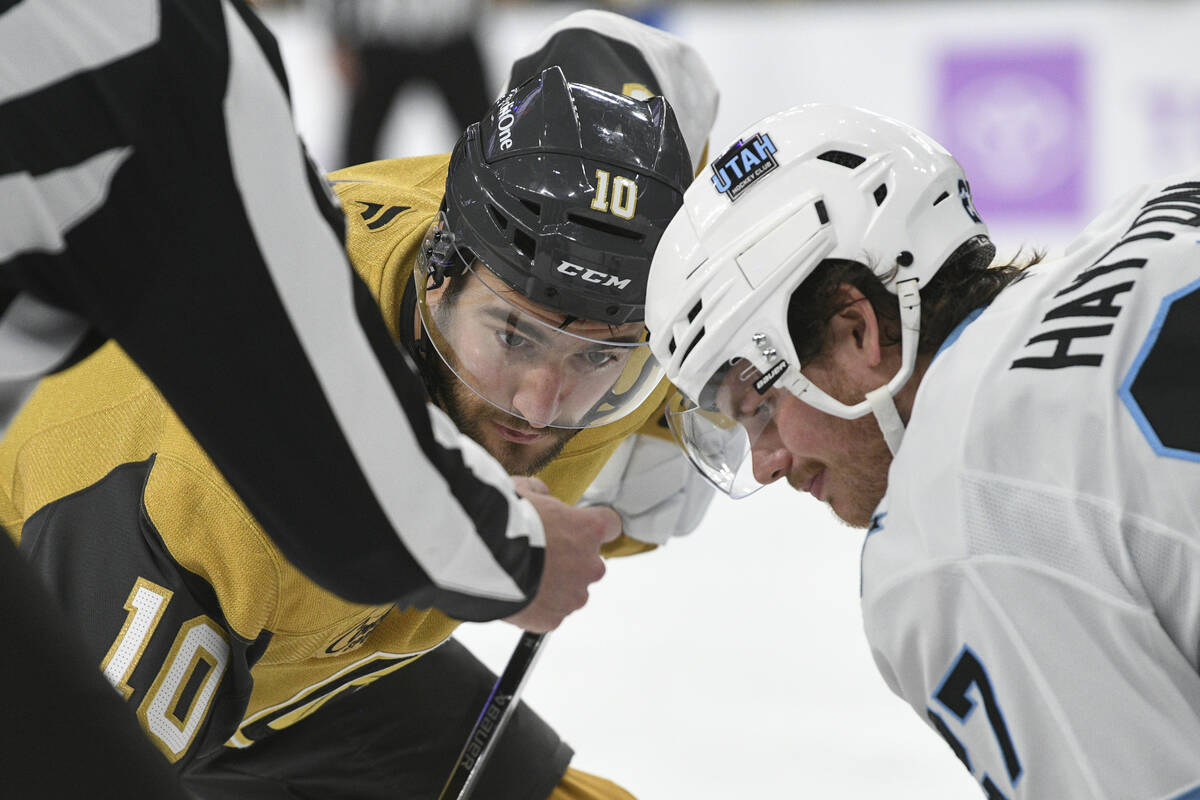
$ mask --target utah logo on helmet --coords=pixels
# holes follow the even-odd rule
[[[753,183],[775,169],[778,165],[774,157],[776,148],[768,134],[755,133],[749,140],[740,139],[723,155],[711,164],[714,174],[711,179],[718,192],[724,194],[732,201],[736,201],[739,195]]]

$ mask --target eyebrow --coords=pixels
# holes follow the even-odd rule
[[[528,338],[532,339],[543,345],[548,343],[547,334],[540,325],[528,323],[521,319],[520,312],[510,309],[503,309],[492,307],[481,309],[485,315]],[[601,340],[588,336],[580,340],[590,339],[601,344],[635,344],[639,342],[639,334],[630,334]],[[571,334],[577,336],[581,334]]]

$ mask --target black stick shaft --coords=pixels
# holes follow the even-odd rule
[[[497,681],[459,756],[438,800],[466,800],[470,797],[495,744],[516,708],[522,688],[539,654],[546,635],[524,632],[518,642],[503,672]]]

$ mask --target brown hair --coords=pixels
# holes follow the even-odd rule
[[[989,265],[993,250],[990,243],[980,237],[966,243],[953,253],[927,286],[921,287],[921,327],[918,344],[918,354],[934,353],[954,329],[973,309],[989,304],[1002,289],[1023,277],[1025,269],[1043,260],[1044,252],[1035,251],[1029,259],[1021,262],[1019,253],[1006,263]],[[848,305],[842,289],[843,283],[856,287],[871,304],[880,321],[885,346],[899,343],[899,304],[897,296],[885,287],[885,279],[890,280],[896,272],[889,273],[883,280],[868,266],[859,262],[839,259],[827,259],[820,264],[792,295],[788,310],[788,326],[801,364],[808,363],[823,352],[828,322]]]

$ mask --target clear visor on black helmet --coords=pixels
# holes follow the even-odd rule
[[[414,272],[420,317],[427,337],[451,372],[475,393],[497,408],[537,427],[590,428],[618,420],[643,404],[663,375],[648,346],[646,328],[641,322],[615,326],[600,322],[574,319],[535,303],[508,286],[468,250],[461,248],[441,213],[427,232]]]
[[[705,384],[696,404],[679,392],[668,404],[668,425],[694,465],[719,489],[734,498],[746,497],[763,487],[753,473],[753,451],[775,432],[775,417],[779,396],[786,389],[763,386],[762,373],[741,357],[724,362]]]

